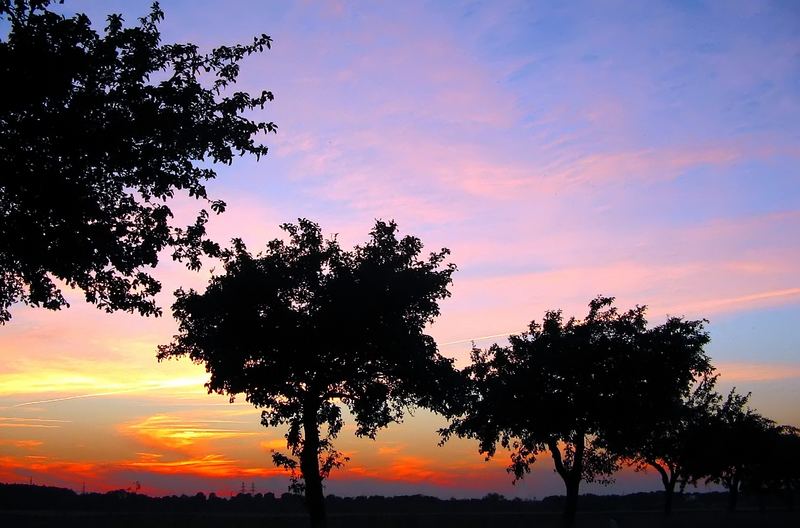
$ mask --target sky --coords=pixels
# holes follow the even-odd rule
[[[779,423],[800,425],[800,172],[800,5],[795,2],[681,1],[659,2],[295,2],[164,0],[163,42],[192,42],[204,48],[247,41],[265,32],[275,39],[272,49],[243,61],[238,90],[273,91],[276,100],[252,117],[277,123],[279,133],[261,138],[271,151],[259,161],[243,158],[220,168],[208,194],[228,202],[228,211],[210,221],[211,236],[222,241],[241,236],[253,251],[280,234],[279,224],[303,217],[314,220],[348,247],[365,241],[376,219],[396,219],[402,233],[418,235],[429,250],[449,247],[458,270],[438,320],[429,329],[442,353],[464,366],[472,343],[486,347],[557,307],[580,318],[593,296],[614,295],[621,309],[644,303],[652,325],[671,315],[709,319],[709,353],[721,376],[719,389],[752,392],[752,406]],[[168,310],[177,287],[204,288],[212,269],[191,272],[165,257],[155,272],[165,286],[158,300],[166,315],[160,319],[102,312],[68,291],[72,307],[58,312],[15,306],[12,320],[0,329],[0,482],[30,482],[99,491],[140,486],[148,494],[211,492],[226,496],[252,484],[260,492],[284,493],[289,479],[271,464],[270,450],[283,448],[283,430],[259,426],[259,411],[243,402],[205,393],[205,369],[186,361],[156,362],[156,346],[169,342],[177,327]],[[347,423],[336,445],[352,459],[327,482],[327,492],[340,495],[425,493],[443,497],[480,497],[491,491],[529,499],[564,492],[545,454],[524,481],[512,486],[505,452],[486,462],[473,441],[456,440],[439,447],[436,431],[445,421],[422,410],[370,440],[354,438],[352,422]],[[131,22],[148,12],[148,2],[67,0],[64,12],[86,12],[99,28],[106,14],[119,11]],[[582,491],[613,493],[661,489],[658,475],[625,470],[610,488],[584,484]],[[187,219],[201,204],[179,198],[174,209]]]

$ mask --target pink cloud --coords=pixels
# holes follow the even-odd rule
[[[800,378],[800,364],[794,363],[750,362],[732,362],[725,361],[715,364],[720,374],[720,380],[727,384],[739,382],[754,382],[784,380]]]
[[[615,295],[621,308],[643,303],[649,306],[649,320],[655,325],[668,314],[711,319],[713,331],[715,319],[724,314],[800,303],[800,289],[796,280],[796,270],[792,264],[799,255],[788,250],[776,249],[769,245],[761,251],[745,251],[734,260],[725,260],[739,250],[737,246],[748,230],[774,227],[774,222],[762,219],[753,222],[735,223],[696,230],[689,237],[699,250],[684,247],[680,255],[669,257],[659,250],[650,252],[644,247],[640,260],[619,260],[611,253],[597,252],[589,239],[583,251],[594,264],[585,266],[571,266],[563,259],[565,244],[552,247],[556,260],[544,270],[496,275],[457,277],[453,287],[453,297],[444,303],[442,317],[430,329],[446,354],[465,362],[471,339],[480,346],[503,341],[503,334],[520,333],[532,319],[540,320],[546,309],[562,308],[566,315],[584,316],[588,300],[599,294]],[[515,254],[513,243],[501,249],[475,247],[475,251],[464,253],[459,246],[454,253],[463,273],[468,273],[472,265],[490,266],[494,255],[522,262],[532,257],[524,251]],[[566,246],[580,249],[583,235],[577,234]],[[546,252],[537,256],[540,262],[548,256]],[[549,242],[546,238],[540,242],[547,249]]]

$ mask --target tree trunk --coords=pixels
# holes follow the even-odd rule
[[[324,497],[319,465],[319,431],[317,423],[317,411],[312,405],[307,405],[303,415],[304,441],[300,458],[301,468],[305,489],[306,504],[309,514],[312,528],[326,528],[327,524]]]
[[[574,526],[576,516],[580,482],[580,476],[576,477],[570,475],[569,479],[565,480],[566,488],[566,499],[565,508],[563,514],[563,526],[568,527]]]
[[[738,501],[739,488],[740,480],[738,472],[733,475],[729,489],[729,497],[728,510],[732,512],[736,510]]]
[[[664,510],[665,516],[670,516],[672,512],[673,499],[674,495],[674,490],[677,479],[677,475],[675,471],[674,466],[664,463],[665,467],[654,461],[648,461],[648,464],[655,468],[660,475],[665,491],[665,497]]]
[[[556,441],[552,440],[548,442],[548,447],[551,453],[557,473],[562,477],[566,487],[566,499],[565,506],[562,518],[562,526],[566,527],[570,527],[574,526],[577,509],[577,505],[579,493],[579,488],[582,477],[582,473],[583,455],[585,447],[583,434],[577,434],[573,442],[575,449],[571,467],[565,465]]]
[[[671,516],[672,512],[674,492],[675,485],[675,481],[673,479],[665,488],[665,497],[664,512],[666,516]]]

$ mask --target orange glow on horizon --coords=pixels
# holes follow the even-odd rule
[[[182,459],[166,461],[161,460],[162,455],[146,454],[140,454],[140,460],[120,463],[118,467],[138,469],[163,474],[186,474],[217,478],[237,478],[245,476],[251,477],[255,476],[264,477],[285,476],[285,471],[278,468],[256,468],[240,466],[240,461],[227,458],[221,454],[209,454],[196,458]]]

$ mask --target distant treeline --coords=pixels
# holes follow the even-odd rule
[[[176,495],[160,497],[153,497],[120,489],[103,493],[79,493],[67,488],[21,484],[0,484],[0,510],[11,511],[29,510],[38,511],[125,512],[247,513],[284,515],[306,513],[306,507],[302,496],[290,492],[277,496],[272,493],[240,494],[230,497],[221,497],[214,494]],[[424,495],[339,497],[331,494],[325,498],[327,510],[333,514],[380,514],[393,513],[412,514],[517,513],[558,512],[564,509],[565,496],[550,496],[537,500],[514,498],[509,500],[500,494],[491,493],[480,499],[442,499]],[[618,495],[581,495],[582,507],[588,511],[602,511],[659,510],[663,505],[664,491]],[[723,510],[727,504],[727,493],[723,492],[679,493],[675,498],[675,508],[685,510]],[[743,497],[742,506],[746,509],[792,509],[798,498],[796,493],[792,496],[763,495]]]

